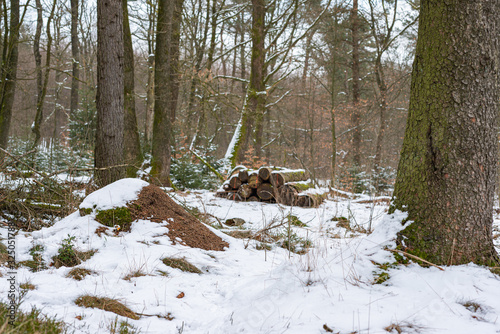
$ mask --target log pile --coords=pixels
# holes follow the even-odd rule
[[[273,203],[278,203],[291,206],[310,207],[318,207],[326,197],[326,194],[320,195],[303,192],[314,185],[305,182],[308,178],[304,170],[292,170],[281,168],[262,167],[258,170],[242,169],[233,173],[227,181],[222,185],[222,189],[216,193],[217,197],[238,201],[255,201]]]

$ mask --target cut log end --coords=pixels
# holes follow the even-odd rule
[[[259,198],[265,201],[267,201],[273,199],[275,196],[274,192],[274,188],[272,184],[268,183],[261,183],[257,189],[257,194]]]

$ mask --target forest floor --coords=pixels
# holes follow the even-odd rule
[[[375,201],[366,195],[355,198],[332,197],[316,208],[301,208],[257,202],[236,202],[215,197],[212,191],[170,192],[172,198],[202,220],[226,247],[221,251],[191,247],[179,237],[169,236],[169,220],[140,219],[133,222],[130,232],[105,230],[92,213],[83,216],[77,211],[49,227],[30,233],[20,231],[16,239],[16,262],[36,260],[39,271],[32,271],[27,265],[17,268],[17,283],[23,287],[18,292],[22,297],[21,310],[28,311],[34,306],[50,317],[55,317],[67,324],[67,333],[301,333],[500,333],[500,276],[493,274],[489,269],[471,264],[438,268],[432,267],[425,268],[416,263],[396,264],[403,259],[387,249],[395,249],[395,235],[401,228],[402,213],[388,214],[386,201]],[[116,207],[135,199],[145,183],[127,179],[104,188],[90,195],[81,207],[107,206]],[[75,267],[50,266],[53,257],[57,255],[62,244],[71,245],[71,249],[82,252],[94,250],[95,254]],[[104,298],[114,299],[126,305],[131,313],[126,317],[115,314],[118,310],[107,306],[108,311],[80,306],[74,302],[82,296]],[[500,219],[497,215],[495,222],[496,247],[500,250]],[[228,226],[224,224],[229,218],[241,218],[245,223],[240,226]],[[7,302],[8,286],[0,284],[0,301]],[[1,239],[7,239],[7,226],[0,228]],[[0,267],[4,283],[9,269]],[[75,268],[85,269],[75,276]]]

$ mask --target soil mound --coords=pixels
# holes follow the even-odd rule
[[[229,247],[228,243],[223,240],[212,232],[196,218],[190,214],[182,207],[176,203],[161,189],[154,185],[150,185],[143,188],[139,194],[138,199],[129,204],[128,206],[134,219],[139,219],[150,220],[159,223],[166,222],[169,230],[167,234],[174,244],[178,242],[187,246],[210,250],[222,251],[225,247]]]

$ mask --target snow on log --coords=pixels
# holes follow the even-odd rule
[[[299,170],[289,170],[273,171],[271,174],[270,178],[271,182],[275,188],[278,188],[289,182],[306,181],[308,178],[305,171],[301,169],[297,169]]]

